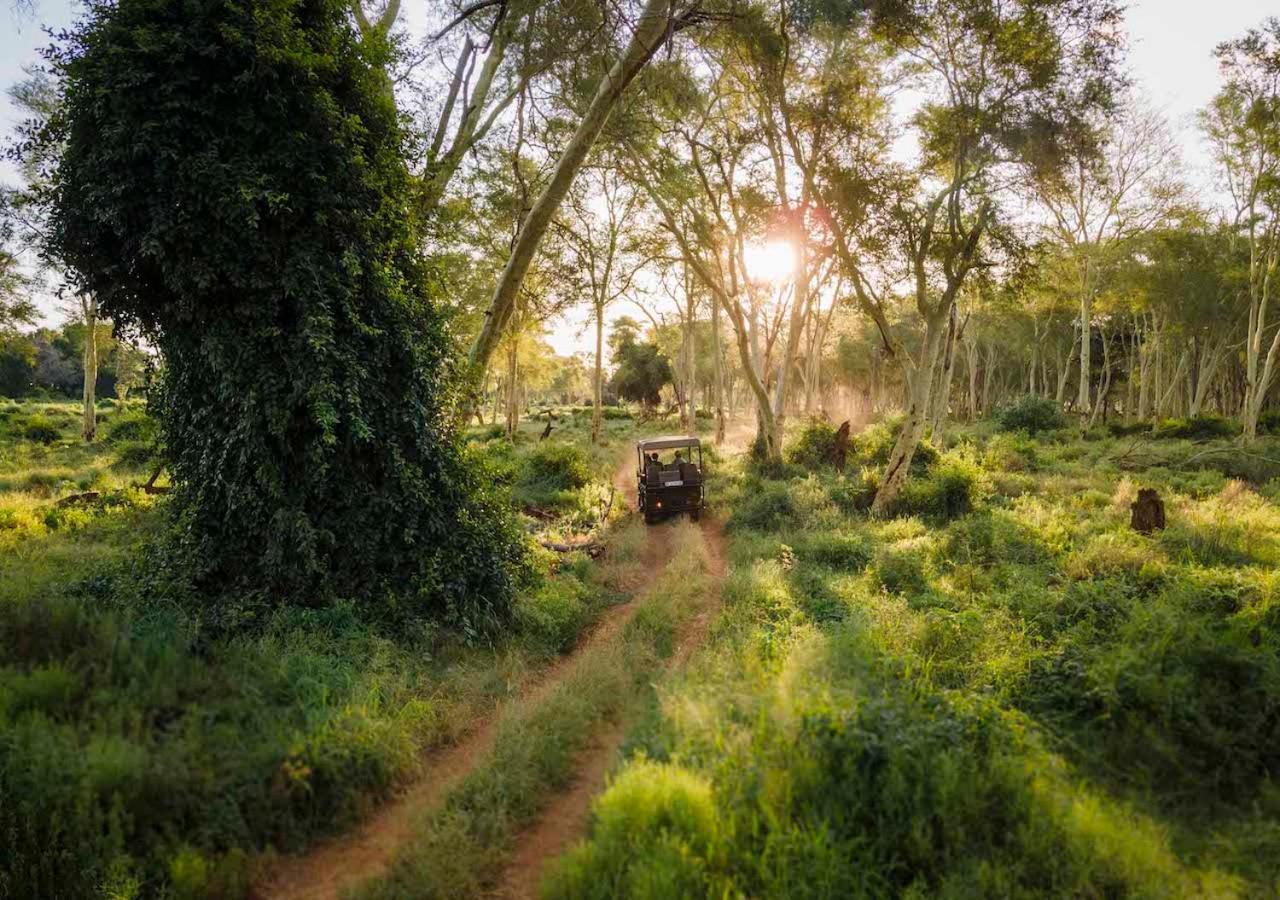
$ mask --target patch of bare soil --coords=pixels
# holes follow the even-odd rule
[[[592,800],[603,790],[626,731],[625,723],[610,723],[600,729],[589,747],[579,756],[576,775],[570,787],[556,797],[539,818],[517,835],[514,854],[493,896],[502,900],[530,900],[537,897],[544,866],[569,848],[573,842],[585,834],[589,820]],[[726,566],[723,534],[719,523],[705,518],[701,524],[708,570],[716,580],[716,585],[696,614],[684,623],[677,635],[675,650],[667,667],[668,671],[681,669],[705,639],[711,622],[720,607],[719,583],[724,577]],[[670,531],[665,528],[648,529],[654,537]]]
[[[319,844],[306,853],[279,858],[250,893],[255,900],[336,900],[340,893],[384,872],[400,849],[414,837],[416,822],[424,815],[440,807],[448,793],[491,751],[495,740],[500,706],[479,718],[472,729],[455,744],[430,752],[421,773],[401,794],[383,805],[352,833]],[[635,613],[634,603],[629,602],[610,607],[583,636],[574,650],[541,670],[514,701],[526,706],[540,703],[560,682],[570,666],[586,649],[609,641]],[[626,586],[633,597],[643,592],[658,576],[672,556],[671,528],[648,528],[643,563]],[[615,475],[615,482],[634,510],[636,503],[636,487],[629,459]]]

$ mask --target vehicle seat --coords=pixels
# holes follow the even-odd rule
[[[701,473],[696,464],[686,461],[681,463],[679,469],[682,480],[687,484],[698,484],[701,480]]]
[[[659,485],[661,473],[661,468],[657,463],[649,462],[645,468],[645,482],[647,486],[654,487]]]

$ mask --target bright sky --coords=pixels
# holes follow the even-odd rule
[[[1218,85],[1218,74],[1211,54],[1215,45],[1259,24],[1266,16],[1280,14],[1273,0],[1132,0],[1127,16],[1131,41],[1129,64],[1140,88],[1183,133],[1184,156],[1190,182],[1209,187],[1208,157],[1195,130],[1192,116],[1210,100]],[[37,0],[36,21],[30,21],[13,12],[11,0],[0,18],[6,28],[0,35],[0,82],[6,88],[22,76],[22,66],[38,61],[37,49],[49,42],[44,27],[57,30],[71,23],[78,5],[70,0]],[[593,339],[586,310],[557,325],[551,337],[551,344],[562,354],[593,349]],[[7,138],[19,117],[5,96],[0,99],[0,131]],[[407,0],[404,5],[410,26],[426,20],[420,11],[422,0]],[[629,304],[618,303],[611,312],[611,318],[620,315],[640,316]],[[0,161],[0,181],[11,182],[15,176],[8,161]]]

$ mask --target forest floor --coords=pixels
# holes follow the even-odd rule
[[[136,405],[104,406],[102,440],[80,444],[72,405],[0,406],[0,897],[233,897],[478,898],[1013,896],[1280,896],[1280,438],[1265,437],[1246,452],[1215,421],[1010,433],[991,420],[951,428],[945,447],[924,446],[894,516],[880,521],[866,512],[894,432],[887,422],[856,435],[843,475],[823,464],[821,427],[793,422],[785,464],[758,465],[747,458],[750,424],[734,427],[725,448],[708,450],[710,511],[699,524],[679,520],[647,528],[632,514],[634,438],[662,426],[610,420],[604,446],[590,447],[582,414],[566,415],[546,442],[531,421],[513,444],[488,426],[470,437],[506,480],[538,543],[571,543],[587,534],[604,554],[538,552],[539,577],[517,600],[510,635],[474,646],[442,633],[383,635],[345,608],[285,611],[250,634],[212,637],[182,599],[142,600],[137,588],[165,501],[138,488],[150,472],[146,418]],[[1128,509],[1142,486],[1164,499],[1168,527],[1150,535],[1131,530]]]

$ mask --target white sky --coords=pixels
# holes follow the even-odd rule
[[[1215,45],[1259,24],[1267,15],[1280,15],[1275,0],[1132,0],[1127,15],[1131,43],[1129,66],[1141,91],[1165,113],[1182,134],[1183,154],[1189,182],[1210,188],[1209,160],[1192,121],[1195,112],[1206,104],[1218,87],[1218,74],[1211,54]],[[0,14],[0,83],[6,88],[22,76],[22,65],[39,61],[37,49],[49,42],[43,27],[59,30],[71,23],[79,6],[72,0],[37,0],[36,21],[24,20],[12,11],[11,2],[0,1],[6,7]],[[594,337],[588,326],[588,313],[585,309],[557,325],[550,337],[553,348],[564,354],[594,349]],[[6,143],[19,117],[6,96],[0,99],[0,131]],[[403,8],[411,28],[424,22],[427,5],[418,0],[405,0]],[[642,318],[630,304],[617,303],[610,316],[627,315]],[[0,181],[11,182],[15,174],[9,161],[0,161]],[[46,303],[46,318],[54,318],[52,303]]]

